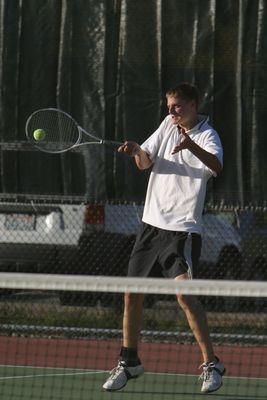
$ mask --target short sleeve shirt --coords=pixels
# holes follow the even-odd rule
[[[171,153],[173,149],[182,138],[178,127],[172,123],[171,116],[167,116],[156,131],[141,145],[142,149],[147,153],[153,163],[153,167],[150,176],[147,191],[143,217],[144,222],[162,229],[174,231],[181,231],[201,233],[201,224],[207,184],[210,177],[217,174],[210,169],[192,153],[188,149],[184,149],[177,153],[172,155]],[[208,123],[207,117],[201,116],[198,124],[189,131],[187,133],[192,140],[205,150],[215,155],[222,164],[223,162],[223,152],[221,142],[218,134]]]

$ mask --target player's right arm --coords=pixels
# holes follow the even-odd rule
[[[137,167],[141,170],[147,169],[148,168],[152,165],[152,161],[150,159],[148,155],[141,147],[138,143],[130,141],[127,141],[117,149],[120,152],[122,152],[130,156],[135,158],[135,160]]]

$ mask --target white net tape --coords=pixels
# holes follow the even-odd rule
[[[40,290],[65,291],[81,291],[108,292],[121,293],[125,292],[155,294],[182,294],[193,295],[216,296],[247,297],[267,297],[267,282],[247,281],[206,280],[172,280],[157,278],[136,278],[120,277],[98,276],[64,275],[46,274],[0,273],[0,288],[5,289]]]

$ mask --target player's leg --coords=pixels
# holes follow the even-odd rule
[[[195,296],[191,296],[177,295],[177,299],[179,304],[185,313],[190,327],[192,332],[200,347],[203,357],[203,361],[207,362],[215,359],[213,348],[210,337],[206,315],[202,305]],[[183,279],[189,279],[188,273],[186,273],[174,278],[178,280]]]
[[[213,392],[219,389],[222,384],[222,377],[225,372],[224,366],[215,355],[210,337],[206,314],[201,304],[196,297],[192,296],[177,295],[177,299],[187,318],[189,325],[200,348],[204,361],[202,365],[203,371],[200,378],[204,380],[203,381],[201,392]],[[188,273],[175,278],[178,279],[188,279]]]
[[[144,373],[144,369],[138,356],[138,341],[141,328],[143,300],[144,295],[140,294],[126,293],[124,297],[123,332],[123,343],[120,354],[120,359],[117,366],[111,372],[109,377],[102,387],[109,391],[116,391],[122,389],[127,383],[129,379],[136,378]],[[156,261],[157,257],[153,243],[156,239],[154,228],[144,224],[137,237],[130,259],[128,271],[128,276],[137,276],[144,277],[148,276]]]
[[[192,279],[192,277],[197,277],[197,267],[200,255],[201,247],[201,235],[194,233],[189,234],[186,232],[170,232],[162,231],[162,241],[161,239],[162,248],[160,254],[160,262],[165,276],[174,279]],[[210,337],[206,314],[201,304],[195,296],[188,296],[178,295],[177,298],[179,304],[184,311],[191,329],[199,346],[202,353],[204,362],[203,366],[203,373],[201,376],[203,379],[202,392],[209,392],[217,390],[222,385],[222,375],[224,372],[224,367],[219,361],[214,354],[213,346]],[[184,254],[186,245],[188,254],[188,246],[191,242],[191,260],[186,260]],[[189,237],[191,240],[187,241]]]
[[[141,328],[142,315],[143,295],[138,293],[139,294],[126,293],[124,297],[123,333],[123,345],[120,354],[120,359],[117,366],[112,370],[110,375],[106,382],[104,383],[103,388],[108,391],[116,391],[122,389],[127,383],[129,379],[136,378],[144,373],[144,369],[138,357],[138,341]]]
[[[125,293],[124,298],[124,303],[123,326],[123,347],[126,348],[137,349],[139,336],[141,328],[142,318],[143,298],[145,297],[139,293]]]

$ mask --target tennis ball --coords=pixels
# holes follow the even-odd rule
[[[36,141],[40,141],[44,139],[46,135],[45,130],[41,129],[37,129],[33,132],[33,136]]]

